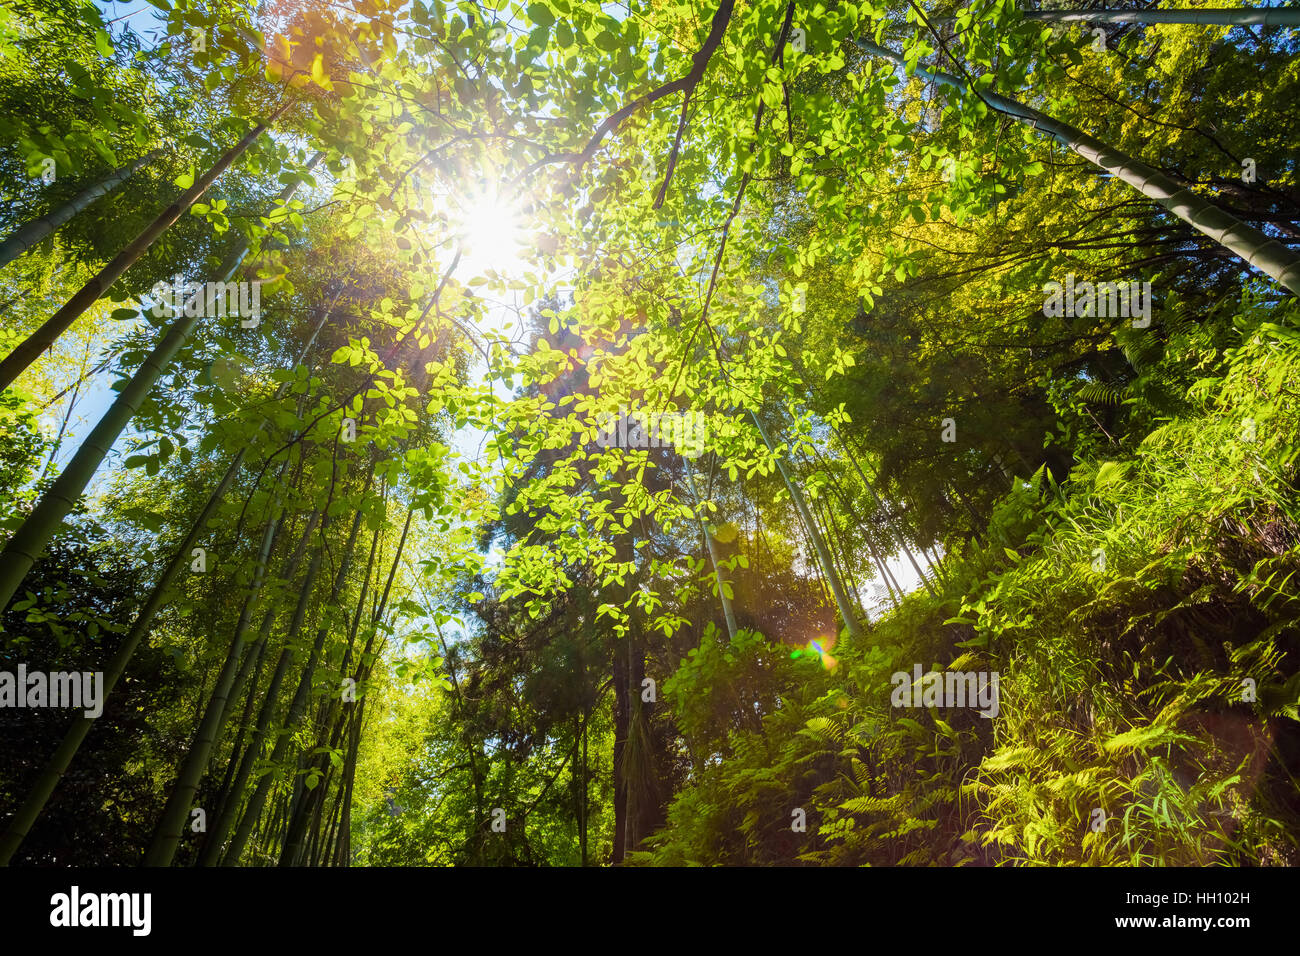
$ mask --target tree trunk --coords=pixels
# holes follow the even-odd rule
[[[919,546],[923,557],[925,558],[939,583],[943,587],[947,587],[947,576],[936,551],[928,550],[924,546]]]
[[[821,524],[828,547],[842,580],[846,580],[849,585],[849,594],[858,616],[867,620],[867,615],[853,574],[844,540],[833,520],[833,515],[828,503],[823,503],[819,508],[814,500],[814,519],[820,518]]]
[[[362,728],[362,721],[366,701],[362,699],[358,704],[358,710],[353,714],[348,753],[345,759],[343,783],[344,792],[339,835],[334,862],[336,866],[347,867],[351,865],[351,807],[354,781]]]
[[[311,865],[318,866],[327,864],[335,858],[335,842],[341,815],[342,802],[345,792],[344,781],[341,777],[339,784],[336,788],[334,805],[329,818],[324,838],[314,852]]]
[[[232,745],[225,774],[208,817],[215,822],[226,812],[227,801],[232,798],[237,801],[242,790],[242,783],[238,791],[233,788],[237,768],[241,765],[241,757],[255,706],[255,690],[258,684],[270,632],[277,615],[276,607],[272,606],[264,614],[258,635],[235,681],[231,696],[232,701],[237,699],[251,671],[253,684],[248,695],[238,735]],[[321,515],[320,510],[313,510],[299,538],[299,542],[284,568],[280,577],[289,583],[293,580]],[[213,847],[214,828],[208,832],[199,856],[199,865],[211,865],[219,853],[219,847]],[[228,718],[223,715],[223,725]]]
[[[353,785],[367,699],[363,696],[351,718],[352,727],[347,754],[345,758],[343,779],[340,785],[345,788],[339,838],[335,863],[340,866],[351,866],[351,849],[350,834]],[[413,506],[408,511],[404,526],[385,587],[382,598],[376,606],[372,622],[377,625],[385,612],[391,588],[407,539],[414,512]],[[367,679],[374,662],[371,656],[376,629],[372,629],[361,655],[357,672],[357,684]],[[474,777],[476,833],[481,805],[481,785],[471,753],[471,772]]]
[[[251,624],[281,520],[280,496],[276,496],[262,541],[249,592],[245,598],[229,649],[208,701],[207,707],[158,823],[143,862],[145,866],[169,866],[173,859],[189,815],[194,796],[207,769],[211,754],[222,728],[237,672],[244,657],[245,639]],[[289,467],[290,459],[287,455],[276,484],[283,483]]]
[[[661,821],[663,804],[651,722],[655,703],[643,700],[643,681],[645,677],[645,649],[640,628],[634,622],[623,642],[627,644],[629,721],[626,744],[623,753],[623,771],[625,776],[627,833],[624,848],[624,858],[644,840]]]
[[[888,518],[891,512],[871,481],[867,476],[838,429],[833,430],[844,449],[846,457],[856,470],[864,485],[871,494],[879,510]],[[901,550],[911,564],[919,579],[932,597],[938,597],[937,593],[906,545],[904,536],[899,529],[895,528]],[[884,561],[878,558],[878,562],[884,567]],[[899,586],[900,598],[903,590]],[[899,584],[895,578],[895,586]]]
[[[324,547],[317,544],[299,590],[298,599],[278,660],[260,710],[253,737],[243,755],[226,803],[212,828],[209,840],[198,865],[207,866],[216,863],[223,842],[239,811],[239,799],[251,774],[253,766],[261,752],[276,706],[280,689],[293,657],[292,646],[305,618],[312,590],[323,558]],[[222,860],[226,866],[238,863],[238,854],[227,852]],[[256,821],[255,817],[246,821],[250,827]],[[245,830],[244,839],[249,835]]]
[[[1100,10],[1066,9],[1022,11],[1021,15],[1026,19],[1039,21],[1162,24],[1250,26],[1300,26],[1300,9],[1292,7],[1264,9],[1238,8],[1159,10]]]
[[[691,465],[686,461],[686,474],[695,505],[696,518],[703,536],[713,569],[720,602],[729,639],[733,641],[737,638],[738,627],[731,598],[727,595],[725,578],[716,545],[705,523],[699,509],[701,499],[695,486]]]
[[[850,636],[856,641],[864,637],[843,584],[834,568],[831,557],[805,501],[802,492],[789,476],[778,455],[776,465],[817,554],[819,564],[830,586],[834,600]],[[757,414],[751,411],[751,417],[768,450],[775,455],[775,448],[767,434]]]
[[[82,365],[82,373],[70,388],[71,394],[57,434],[51,446],[48,458],[44,467],[41,471],[37,484],[44,481],[52,472],[77,403],[81,386],[92,373],[86,367],[89,363],[91,350],[93,346],[92,340],[88,340],[86,351]]]
[[[1116,178],[1127,183],[1187,224],[1230,250],[1251,266],[1269,276],[1294,295],[1300,295],[1300,254],[1288,249],[1283,243],[1244,223],[1176,182],[1168,176],[1073,127],[1015,100],[989,91],[980,96],[989,107],[1042,132]],[[968,93],[967,83],[941,71],[925,69],[917,66],[914,75]],[[905,66],[905,60],[901,55],[869,41],[855,40],[856,44],[866,52]]]
[[[279,765],[284,759],[295,729],[307,707],[311,693],[313,676],[329,630],[328,625],[318,628],[314,644],[310,651],[283,727],[277,736],[270,760],[273,765]],[[243,819],[233,839],[225,861],[226,866],[238,861],[252,824],[260,814],[271,786],[278,773],[274,769],[262,777],[250,800]],[[335,605],[346,581],[364,512],[359,508],[356,513],[345,549],[330,593],[325,603],[327,607]]]
[[[191,559],[191,551],[242,465],[248,446],[244,446],[237,453],[181,544],[160,576],[133,624],[104,671],[102,698],[107,698],[124,672],[139,643],[148,632],[176,577]],[[78,713],[59,747],[43,768],[25,801],[14,814],[0,842],[0,866],[7,865],[34,823],[93,725],[93,720]],[[341,287],[329,306],[325,309],[312,334],[304,345],[295,364],[301,363],[312,347],[341,293]],[[285,382],[277,391],[277,397],[282,396],[289,386]],[[1,610],[12,596],[12,591],[0,604]],[[5,566],[0,554],[0,574]]]
[[[61,334],[114,284],[176,220],[196,202],[222,173],[292,105],[293,100],[287,100],[265,122],[260,123],[228,151],[170,206],[166,209],[46,322],[0,362],[0,391],[8,387],[37,358],[54,343]]]
[[[627,788],[624,768],[627,739],[630,725],[630,709],[628,679],[628,655],[627,639],[615,637],[612,673],[614,692],[613,728],[614,826],[611,863],[615,865],[622,863],[626,852],[627,806]]]
[[[317,747],[324,746],[332,751],[338,748],[347,732],[348,727],[347,712],[342,712],[341,694],[331,697],[320,719]],[[365,572],[348,636],[348,642],[339,666],[339,674],[346,674],[351,661],[361,615],[368,592],[379,540],[380,529],[376,528],[373,535]],[[292,819],[289,828],[289,841],[279,865],[297,866],[302,864],[302,848],[298,847],[290,852],[306,824],[299,819]],[[327,796],[323,785],[307,791],[304,804],[297,812],[303,817],[319,812],[319,806]],[[329,781],[333,765],[329,753],[315,754],[308,764],[308,773],[317,768],[321,773],[320,780]],[[367,640],[367,652],[371,644]]]
[[[0,243],[0,268],[17,258],[89,207],[99,198],[111,192],[141,168],[162,153],[163,149],[159,148],[151,151],[128,165],[118,168],[99,180],[87,186],[56,209],[41,217],[24,224]]]
[[[582,854],[582,866],[586,866],[586,832],[588,832],[588,790],[586,790],[586,780],[588,780],[588,760],[586,760],[586,727],[591,718],[591,704],[583,704],[582,709],[582,777],[579,795],[581,800],[580,808],[582,813],[578,817],[578,848]],[[586,684],[586,666],[582,671],[582,677]]]
[[[631,694],[640,690],[630,687],[632,626],[630,620],[624,635],[612,634],[611,677],[614,690],[612,771],[614,795],[614,826],[611,865],[621,864],[631,847],[628,840],[634,801],[629,798],[629,740],[633,716]],[[635,559],[634,543],[630,534],[616,535],[614,543],[616,558],[620,565],[631,564]],[[631,571],[625,573],[625,580],[608,596],[617,598],[623,607],[627,607],[635,587],[635,573]],[[624,467],[619,468],[620,486],[626,483],[627,474]]]
[[[182,316],[176,318],[162,339],[113,403],[50,488],[42,497],[0,553],[0,612],[6,607],[34,562],[42,552],[99,468],[108,452],[179,350],[199,318]],[[222,283],[229,280],[247,253],[248,243],[243,242],[226,257],[219,271]],[[298,186],[296,182],[285,187],[280,197],[286,203]],[[322,154],[317,153],[308,168],[315,164]]]
[[[967,497],[954,482],[948,486],[951,491],[958,499],[966,511],[971,520],[971,534],[978,545],[983,546],[983,538],[978,529],[981,525],[987,525],[987,520],[980,518],[973,505]]]
[[[212,798],[209,816],[214,822],[223,810],[230,795],[236,769],[253,719],[257,701],[257,695],[265,654],[265,642],[258,640],[250,650],[248,657],[252,665],[252,676],[243,711],[241,715],[238,732],[232,744],[224,775],[216,792]],[[200,859],[208,850],[210,843],[210,832],[205,835],[203,844],[198,855]]]

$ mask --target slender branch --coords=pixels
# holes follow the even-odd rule
[[[692,57],[692,68],[684,75],[634,99],[606,118],[597,128],[582,150],[554,153],[528,166],[517,176],[512,185],[516,190],[536,171],[550,165],[566,162],[572,166],[571,177],[576,178],[599,149],[604,137],[615,130],[629,117],[641,109],[678,92],[691,92],[701,79],[713,54],[720,45],[734,10],[734,0],[722,0],[714,14],[709,34],[701,48]]]

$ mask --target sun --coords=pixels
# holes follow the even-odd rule
[[[490,185],[466,192],[455,200],[458,236],[462,246],[462,260],[471,275],[483,275],[490,269],[507,277],[516,277],[523,271],[526,242],[518,205]]]

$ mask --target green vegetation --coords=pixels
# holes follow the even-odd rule
[[[1294,865],[1300,862],[1300,238],[1300,56],[1295,9],[1180,2],[1153,12],[1017,6],[1009,0],[534,2],[153,0],[127,18],[84,0],[5,0],[0,18],[0,533],[0,861],[22,865]],[[98,672],[103,714],[38,703],[3,675]]]

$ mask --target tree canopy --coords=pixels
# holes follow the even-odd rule
[[[1,863],[40,865],[1293,865],[1300,861],[1300,404],[1299,12],[1293,7],[1085,7],[950,0],[476,0],[148,0],[125,13],[85,0],[5,0],[0,14],[0,533]],[[55,674],[95,674],[102,713],[54,701]]]

